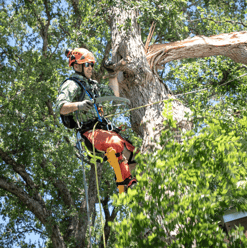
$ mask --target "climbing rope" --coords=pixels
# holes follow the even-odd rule
[[[105,116],[105,118],[107,118],[122,114],[127,114],[127,113],[132,111],[135,110],[150,106],[160,103],[163,101],[168,100],[174,100],[179,101],[179,99],[173,99],[169,98],[169,96],[167,97],[166,98],[156,102],[144,105],[124,111],[117,113]],[[197,93],[202,91],[209,90],[206,88],[202,88],[204,89],[192,91],[175,95],[170,95],[173,97],[181,96],[191,94],[193,93]],[[219,87],[225,86],[227,84],[242,77],[247,75],[247,73],[244,74],[238,77],[228,81],[225,83],[218,86]]]
[[[95,151],[94,140],[94,135],[95,129],[98,123],[97,121],[93,128],[92,137],[92,142],[93,150],[94,162],[93,160],[95,167],[95,173],[97,189],[98,200],[100,209],[100,214],[102,230],[103,240],[104,247],[106,247],[105,241],[104,224],[102,213],[101,206],[100,196],[99,187],[97,171],[97,167]]]
[[[100,208],[100,215],[102,228],[103,238],[104,247],[106,247],[105,240],[104,227],[104,223],[102,214],[100,197],[99,186],[98,180],[97,169],[96,159],[100,159],[101,164],[103,161],[104,160],[100,157],[96,156],[95,152],[94,139],[94,134],[95,128],[98,123],[97,121],[93,128],[92,139],[93,151],[93,155],[91,155],[91,160],[89,161],[95,165],[95,175],[96,179],[97,191],[98,200]],[[78,138],[79,132],[77,132],[77,145],[80,153],[80,157],[82,165],[83,177],[85,193],[86,198],[87,214],[89,230],[89,238],[90,248],[92,248],[92,243],[90,223],[90,211],[89,207],[88,190],[87,186],[86,177],[85,168],[83,164],[82,147],[82,141]],[[83,144],[83,146],[88,154],[90,153],[87,148],[85,144]]]
[[[127,113],[132,111],[135,110],[150,106],[160,103],[163,101],[169,100],[169,97],[168,99],[166,98],[164,99],[163,99],[159,101],[152,103],[136,107],[128,110],[113,114],[105,116],[105,118],[113,117],[114,116]],[[177,96],[182,94],[177,94],[179,95],[174,95],[172,96]],[[178,100],[179,99],[175,99],[173,100]],[[205,90],[204,88],[203,90]],[[174,99],[170,99],[172,100]]]
[[[81,162],[82,164],[83,178],[84,182],[84,186],[86,198],[87,213],[89,229],[89,238],[90,248],[92,248],[91,238],[90,217],[90,213],[89,204],[88,195],[87,186],[86,177],[85,168],[83,164],[82,148],[81,145],[80,140],[78,136],[79,132],[77,132],[77,144],[79,149]]]

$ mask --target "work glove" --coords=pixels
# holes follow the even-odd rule
[[[108,73],[114,73],[114,70],[107,67],[110,66],[114,64],[112,61],[106,60],[105,60],[103,65],[105,69],[106,69]]]
[[[92,108],[94,104],[93,103],[93,102],[89,100],[85,100],[80,102],[79,102],[77,106],[78,108],[78,110],[85,111],[86,111],[86,112]]]

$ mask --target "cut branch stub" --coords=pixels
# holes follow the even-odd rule
[[[104,66],[106,67],[113,70],[115,72],[107,74],[103,77],[104,79],[109,78],[115,78],[121,70],[122,71],[129,71],[128,68],[128,61],[121,59],[119,62],[108,66]]]

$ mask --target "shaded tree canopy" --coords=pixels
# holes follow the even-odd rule
[[[107,163],[97,164],[101,198],[105,216],[104,230],[107,247],[190,247],[194,244],[204,247],[227,247],[226,237],[233,248],[241,241],[245,246],[246,240],[241,228],[227,236],[218,226],[225,209],[235,208],[241,211],[246,210],[246,63],[247,59],[246,38],[246,0],[233,1],[201,0],[114,1],[46,0],[41,1],[15,0],[1,2],[0,18],[1,38],[0,58],[1,63],[0,118],[1,133],[0,140],[0,212],[3,219],[0,230],[0,245],[6,248],[18,244],[22,247],[34,247],[39,245],[25,243],[25,234],[35,231],[46,243],[46,247],[88,247],[89,243],[85,196],[81,166],[75,146],[75,136],[73,131],[64,128],[54,110],[54,105],[61,82],[71,74],[64,52],[66,48],[84,47],[93,52],[97,60],[93,76],[101,84],[108,85],[102,61],[111,58],[114,63],[113,67],[118,73],[120,96],[130,99],[131,105],[118,107],[120,111],[159,101],[160,103],[132,111],[120,118],[116,116],[111,120],[116,125],[125,121],[132,127],[125,132],[143,152],[138,157],[137,175],[138,185],[127,194],[117,195],[113,172]],[[94,165],[85,159],[91,217],[92,243],[94,247],[104,247],[98,214],[95,207],[97,201]],[[145,44],[153,22],[156,26],[149,46],[145,50]],[[105,105],[105,113],[112,113],[113,108],[109,103]]]

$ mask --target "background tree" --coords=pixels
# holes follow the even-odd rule
[[[16,243],[28,248],[23,239],[27,232],[35,231],[48,240],[47,247],[84,247],[88,245],[86,206],[80,164],[75,154],[73,133],[62,126],[53,109],[60,83],[69,75],[67,61],[63,53],[63,48],[86,47],[96,55],[98,61],[93,77],[105,85],[103,61],[112,56],[120,87],[120,95],[131,100],[130,108],[161,101],[157,104],[130,112],[129,120],[135,133],[129,131],[129,136],[141,138],[141,150],[143,154],[139,159],[138,173],[144,172],[136,189],[116,200],[117,208],[109,212],[110,197],[115,191],[113,173],[107,164],[98,165],[98,175],[101,182],[101,195],[106,218],[105,230],[108,246],[117,247],[166,245],[177,246],[181,245],[190,246],[194,240],[203,247],[218,244],[223,245],[224,234],[217,227],[217,222],[224,209],[234,205],[244,211],[245,188],[237,188],[237,181],[245,178],[245,95],[246,31],[246,4],[245,0],[233,1],[96,1],[42,1],[19,0],[10,2],[3,2],[1,6],[1,112],[1,133],[0,156],[1,161],[0,192],[2,200],[1,215],[9,217],[9,222],[1,230],[1,242],[6,247]],[[91,213],[94,220],[97,200],[94,165],[87,163],[87,173]],[[115,219],[117,210],[131,212],[122,203],[127,201],[132,210],[130,217],[114,227],[116,234],[111,237],[108,222]],[[182,144],[174,143],[174,135],[170,129],[190,129],[193,122],[194,131],[186,135]],[[166,113],[171,108],[176,125],[170,114],[163,113],[164,103],[160,100],[167,99],[167,95],[191,92],[195,93],[179,95],[166,106]],[[151,46],[147,49],[144,45],[153,20],[156,24]],[[96,224],[94,245],[104,247]],[[147,226],[151,232],[146,232],[146,238],[139,239]],[[178,233],[175,245],[172,239],[174,229]],[[193,112],[188,123],[185,114]],[[218,37],[206,38],[201,36],[219,35]],[[204,229],[210,230],[203,236]],[[106,112],[112,112],[110,106]],[[164,126],[164,119],[169,120]],[[201,135],[195,136],[200,131]]]

